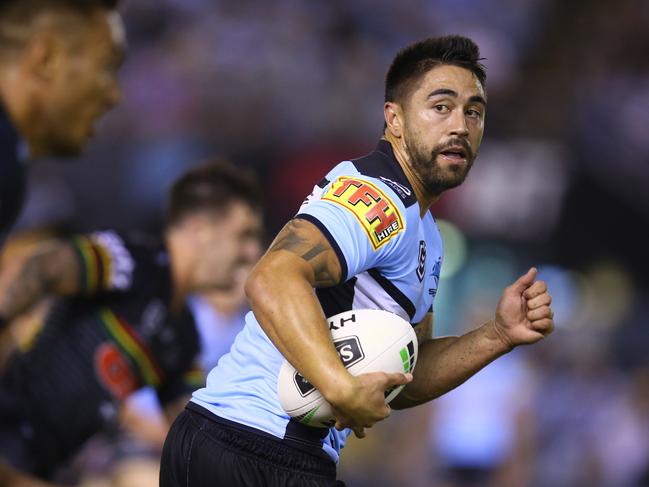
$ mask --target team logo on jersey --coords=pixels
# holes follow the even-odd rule
[[[403,220],[398,208],[386,194],[385,192],[370,182],[360,179],[349,177],[339,177],[330,187],[322,197],[323,200],[331,201],[344,207],[352,212],[361,225],[368,237],[375,251],[399,233],[405,228]]]
[[[430,288],[427,293],[433,297],[435,297],[437,293],[437,289],[439,285],[440,275],[441,272],[442,258],[439,256],[436,262],[431,273],[431,277],[433,277],[434,283],[434,288]]]
[[[348,368],[357,363],[365,357],[364,353],[356,336],[352,336],[334,341],[334,345],[345,368]],[[298,372],[296,371],[293,376],[294,382],[300,393],[304,397],[314,391],[315,387],[305,378]]]
[[[103,385],[118,399],[124,399],[138,387],[137,380],[131,370],[128,361],[121,354],[118,348],[111,343],[104,343],[98,347],[95,353],[94,360],[96,373]]]

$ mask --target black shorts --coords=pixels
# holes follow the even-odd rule
[[[194,403],[190,403],[173,424],[166,439],[162,455],[160,475],[160,487],[212,487],[221,486],[236,487],[240,486],[279,487],[344,487],[344,483],[336,480],[336,465],[318,445],[306,445],[279,439],[249,427],[220,418]]]

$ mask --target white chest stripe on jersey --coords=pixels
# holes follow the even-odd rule
[[[352,309],[382,309],[393,313],[410,322],[410,317],[407,311],[396,302],[383,288],[366,272],[357,275],[354,291],[354,295]]]

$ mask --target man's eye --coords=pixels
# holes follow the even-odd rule
[[[439,104],[438,104],[433,107],[435,111],[436,111],[439,113],[446,113],[449,111],[449,107],[447,105]]]
[[[471,117],[472,118],[478,118],[478,119],[482,117],[482,113],[478,110],[472,109],[470,109],[466,111],[467,116]]]

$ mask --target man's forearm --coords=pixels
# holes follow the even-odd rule
[[[4,321],[8,322],[27,310],[45,296],[49,294],[69,294],[77,291],[80,271],[77,257],[73,249],[65,243],[56,241],[43,244],[38,247],[37,251],[20,261],[10,265],[0,273],[0,316]]]
[[[0,279],[0,316],[4,321],[8,322],[26,310],[43,296],[47,291],[49,282],[44,267],[44,259],[42,255],[37,255],[28,258],[25,262],[3,274]]]
[[[394,409],[402,409],[415,406],[436,398],[455,388],[461,384],[491,362],[511,349],[497,332],[492,322],[488,322],[478,328],[460,337],[446,337],[430,339],[420,344],[417,363],[413,375],[413,381],[409,383],[391,404]]]

